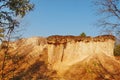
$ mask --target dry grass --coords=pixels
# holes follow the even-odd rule
[[[21,54],[16,56],[16,58],[13,56],[15,55],[9,55],[12,56],[8,59],[6,59],[6,64],[4,70],[4,75],[5,73],[4,78],[6,80],[27,80],[25,79],[30,80],[36,80],[40,79],[47,80],[52,80],[52,77],[54,77],[53,75],[57,74],[56,73],[55,71],[51,70],[48,69],[47,54],[47,49],[44,49],[43,52],[44,55],[39,55],[38,57],[31,59],[26,56],[28,55],[23,55]],[[31,51],[33,49],[28,49]],[[25,51],[25,52],[29,52],[30,51]],[[2,57],[1,55],[0,58]],[[15,60],[13,61],[14,58]],[[1,76],[1,72],[0,74]]]
[[[35,58],[32,58],[28,57],[29,51],[30,53],[32,49],[29,48],[29,50],[24,48],[26,53],[26,54],[23,55],[23,53],[16,56],[12,54],[7,60],[6,58],[6,65],[4,70],[5,76],[4,75],[5,80],[13,80],[11,79],[18,80],[39,80],[37,79],[46,80],[89,80],[120,80],[120,66],[115,63],[112,59],[108,57],[104,58],[101,59],[104,59],[100,61],[100,58],[94,58],[96,57],[89,59],[91,60],[86,60],[73,65],[67,70],[63,76],[58,76],[56,71],[52,70],[51,71],[48,67],[48,63],[49,65],[47,58],[48,60],[48,57],[47,52],[48,52],[46,48],[43,50],[42,54]],[[116,57],[117,60],[120,61],[120,57]],[[114,66],[112,67],[108,67],[112,65]],[[0,60],[2,57],[3,56],[0,56]],[[118,71],[113,71],[116,69]],[[112,72],[113,67],[114,69]],[[110,69],[112,70],[107,70]],[[10,52],[12,52],[11,50]],[[1,66],[1,62],[0,64]],[[106,64],[108,65],[105,65]]]
[[[76,64],[71,66],[66,72],[64,75],[65,80],[120,80],[120,66],[117,66],[115,62],[110,59],[108,60],[107,58],[106,61],[110,61],[109,62],[108,64],[107,62],[105,66],[104,63],[97,58],[93,58],[87,62],[86,61],[80,62]],[[115,66],[111,68],[111,71],[108,67],[112,65],[113,65]],[[106,60],[104,58],[102,59]],[[117,72],[116,70],[117,68]]]
[[[19,46],[15,49],[11,47],[10,48],[8,52],[9,55],[6,58],[4,70],[4,80],[40,80],[38,79],[43,80],[120,80],[120,65],[119,60],[120,62],[120,57],[116,57],[116,60],[107,56],[100,57],[96,57],[94,56],[88,60],[85,60],[75,64],[69,67],[69,69],[61,76],[57,75],[57,71],[52,70],[49,68],[48,57],[48,53],[47,48],[43,48],[45,49],[41,52],[43,54],[38,54],[40,55],[35,57],[29,54],[32,52],[34,52],[33,45],[22,45],[24,43],[23,41],[21,45],[20,42],[17,42],[20,44],[18,44]],[[0,68],[1,69],[2,63],[4,52],[4,50],[0,50]],[[1,74],[1,70],[0,70],[0,76]],[[39,43],[40,44],[36,46],[38,46],[41,44]]]

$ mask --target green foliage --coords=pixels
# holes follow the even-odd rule
[[[10,34],[11,34],[11,31],[12,33],[17,26],[17,29],[19,25],[19,21],[15,18],[18,16],[22,18],[30,11],[33,9],[34,5],[30,3],[30,0],[0,0],[0,40],[1,38],[1,37],[5,37]],[[2,35],[4,34],[4,36],[1,36]]]
[[[116,56],[120,56],[120,45],[115,45],[114,52],[115,57]]]
[[[9,5],[9,9],[15,12],[16,16],[19,15],[23,17],[24,17],[27,12],[31,10],[32,10],[33,6],[34,5],[29,3],[31,2],[28,0],[10,0],[8,1]]]
[[[86,37],[86,35],[83,31],[80,35],[80,36],[85,37]]]

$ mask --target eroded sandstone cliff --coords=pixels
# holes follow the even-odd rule
[[[25,79],[32,80],[36,80],[40,79],[45,80],[113,80],[119,80],[120,78],[120,62],[115,59],[113,55],[114,44],[115,42],[115,37],[111,35],[105,35],[101,36],[93,37],[67,36],[61,36],[55,35],[57,36],[50,36],[46,38],[39,37],[35,37],[26,39],[22,39],[12,42],[9,43],[8,55],[6,58],[4,70],[4,78],[7,80],[11,79],[22,80],[27,80]],[[0,49],[0,66],[2,66],[2,64],[4,56],[4,49]],[[1,72],[0,70],[0,76],[1,74],[2,70]]]
[[[97,55],[98,56],[102,54],[106,55],[107,56],[113,57],[113,51],[114,47],[115,37],[110,35],[103,35],[105,36],[89,37],[73,36],[51,36],[47,38],[48,48],[48,60],[49,62],[52,66],[52,68],[57,70],[62,71],[66,68],[67,68],[71,65],[76,64],[76,63],[86,59],[93,56]]]

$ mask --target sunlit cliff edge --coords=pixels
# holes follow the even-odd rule
[[[115,40],[115,37],[113,36],[103,35],[105,36],[92,37],[88,37],[72,36],[51,36],[47,38],[48,48],[48,60],[51,65],[53,65],[52,67],[61,71],[60,67],[61,69],[62,67],[62,71],[64,67],[65,70],[65,67],[72,65],[83,60],[88,59],[93,56],[105,55],[111,57],[113,57],[113,52]]]
[[[68,36],[62,36],[57,35],[53,36],[50,36],[46,38],[40,37],[25,38],[12,42],[9,43],[9,48],[8,52],[10,56],[6,61],[6,65],[4,71],[6,79],[11,79],[13,78],[12,73],[14,73],[14,78],[17,80],[26,80],[26,78],[32,79],[35,80],[39,79],[46,80],[46,79],[51,80],[59,80],[57,79],[64,80],[88,80],[92,79],[93,80],[98,80],[105,79],[112,80],[110,79],[119,80],[120,78],[120,62],[115,59],[113,54],[115,39],[115,37],[111,35],[105,35],[94,37]],[[4,49],[2,49],[1,49],[0,54],[0,66],[2,66],[2,62],[4,53]],[[4,42],[2,46],[1,44],[1,48],[3,47],[5,43]]]

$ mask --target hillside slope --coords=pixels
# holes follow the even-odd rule
[[[115,41],[114,36],[108,35],[104,35],[106,36],[100,36],[92,38],[93,37],[89,37],[69,36],[51,36],[47,38],[38,37],[34,37],[25,39],[22,39],[12,42],[9,43],[9,48],[7,52],[7,54],[5,58],[5,63],[4,70],[0,70],[0,75],[1,75],[3,71],[4,75],[5,76],[3,76],[5,80],[40,80],[38,79],[45,80],[120,80],[120,62],[113,56],[114,42]],[[3,64],[4,54],[5,52],[4,45],[1,46],[0,55],[0,66],[2,69]]]

